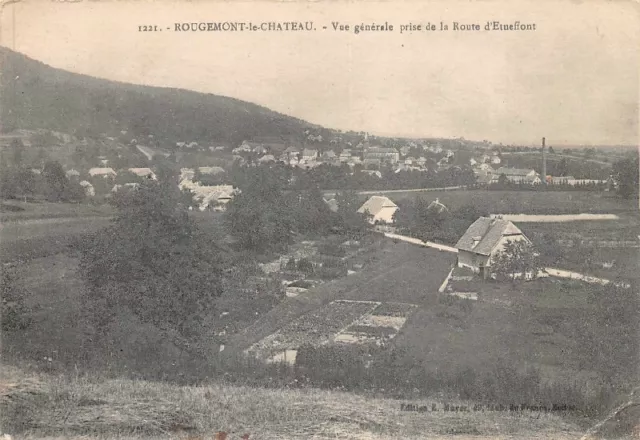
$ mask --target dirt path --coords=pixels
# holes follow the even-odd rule
[[[368,195],[391,194],[395,193],[418,192],[448,191],[459,190],[463,190],[467,187],[463,186],[449,186],[451,187],[427,188],[401,189],[381,190],[368,190],[356,191],[357,194],[364,195]],[[337,192],[333,191],[323,192],[327,196],[334,196]]]

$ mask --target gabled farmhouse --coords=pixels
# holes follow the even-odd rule
[[[458,267],[463,267],[468,268],[484,277],[490,276],[492,259],[500,252],[504,249],[505,244],[512,241],[523,240],[531,243],[524,233],[511,222],[503,219],[497,218],[480,217],[469,227],[465,233],[459,240],[456,245],[458,252]]]
[[[373,224],[378,223],[393,223],[394,219],[393,218],[395,213],[398,209],[398,206],[388,198],[384,196],[373,196],[368,200],[358,209],[358,213],[366,214],[367,213],[371,215],[369,222]]]

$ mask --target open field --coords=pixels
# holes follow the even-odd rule
[[[637,344],[638,312],[640,308],[640,301],[636,293],[630,290],[617,292],[608,287],[590,285],[581,282],[547,278],[534,281],[514,284],[479,280],[451,282],[452,290],[478,292],[479,300],[463,308],[453,306],[424,308],[410,319],[397,343],[412,347],[428,347],[428,354],[424,356],[426,368],[441,365],[471,364],[478,370],[498,358],[515,359],[520,363],[540,368],[544,378],[553,382],[581,379],[598,382],[604,378],[635,381],[637,359],[639,354]],[[471,349],[475,356],[468,356]]]
[[[211,439],[216,432],[225,431],[231,439],[237,439],[247,432],[250,439],[272,440],[317,439],[339,438],[377,440],[386,439],[450,438],[479,440],[524,438],[533,439],[578,439],[584,431],[561,412],[519,411],[473,411],[474,403],[440,396],[427,400],[402,401],[361,396],[336,391],[264,389],[219,384],[185,387],[153,382],[91,378],[68,378],[29,374],[4,364],[0,370],[0,422],[5,433],[24,433],[14,438],[101,439]],[[431,409],[434,404],[436,412],[401,411],[401,403]],[[445,411],[445,404],[467,407],[468,411]]]
[[[637,265],[640,259],[640,217],[624,213],[618,220],[604,221],[586,221],[563,223],[515,223],[519,228],[538,246],[547,265],[580,272],[609,279],[634,280],[640,279],[640,272]],[[554,240],[552,247],[547,243],[548,238]]]
[[[43,257],[65,251],[84,234],[93,232],[109,224],[109,217],[94,217],[62,218],[46,218],[3,222],[0,226],[0,258],[3,262],[15,260]]]
[[[74,203],[28,202],[27,203],[16,200],[2,200],[0,203],[0,221],[5,222],[16,220],[24,220],[62,218],[79,218],[99,216],[106,217],[113,215],[115,212],[113,207],[107,204],[97,205]]]
[[[405,200],[411,200],[418,196],[423,197],[431,201],[437,198],[452,211],[466,205],[476,206],[481,210],[495,214],[562,214],[638,212],[638,205],[637,200],[626,200],[618,198],[608,192],[568,191],[519,191],[460,190],[454,191],[396,192],[387,196],[402,207],[401,202]],[[369,196],[361,196],[364,200]]]
[[[43,258],[37,258],[17,266],[16,279],[17,288],[25,293],[25,305],[33,322],[29,327],[18,332],[5,333],[3,339],[3,355],[41,362],[44,357],[51,357],[56,365],[66,363],[70,355],[76,353],[83,340],[82,336],[83,328],[79,321],[80,299],[85,287],[77,274],[77,259],[61,253]]]

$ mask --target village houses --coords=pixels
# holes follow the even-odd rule
[[[494,174],[496,183],[498,180],[499,176],[504,175],[508,181],[515,183],[536,184],[542,183],[540,177],[536,171],[532,169],[522,169],[505,167],[501,167],[496,170]]]
[[[364,152],[364,162],[366,163],[370,160],[376,160],[379,162],[385,162],[395,164],[399,161],[400,154],[397,150],[393,148],[375,147],[371,147]]]

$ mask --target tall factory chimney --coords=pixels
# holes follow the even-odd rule
[[[546,158],[545,137],[543,137],[542,140],[542,181],[545,186],[547,183],[547,179]]]

